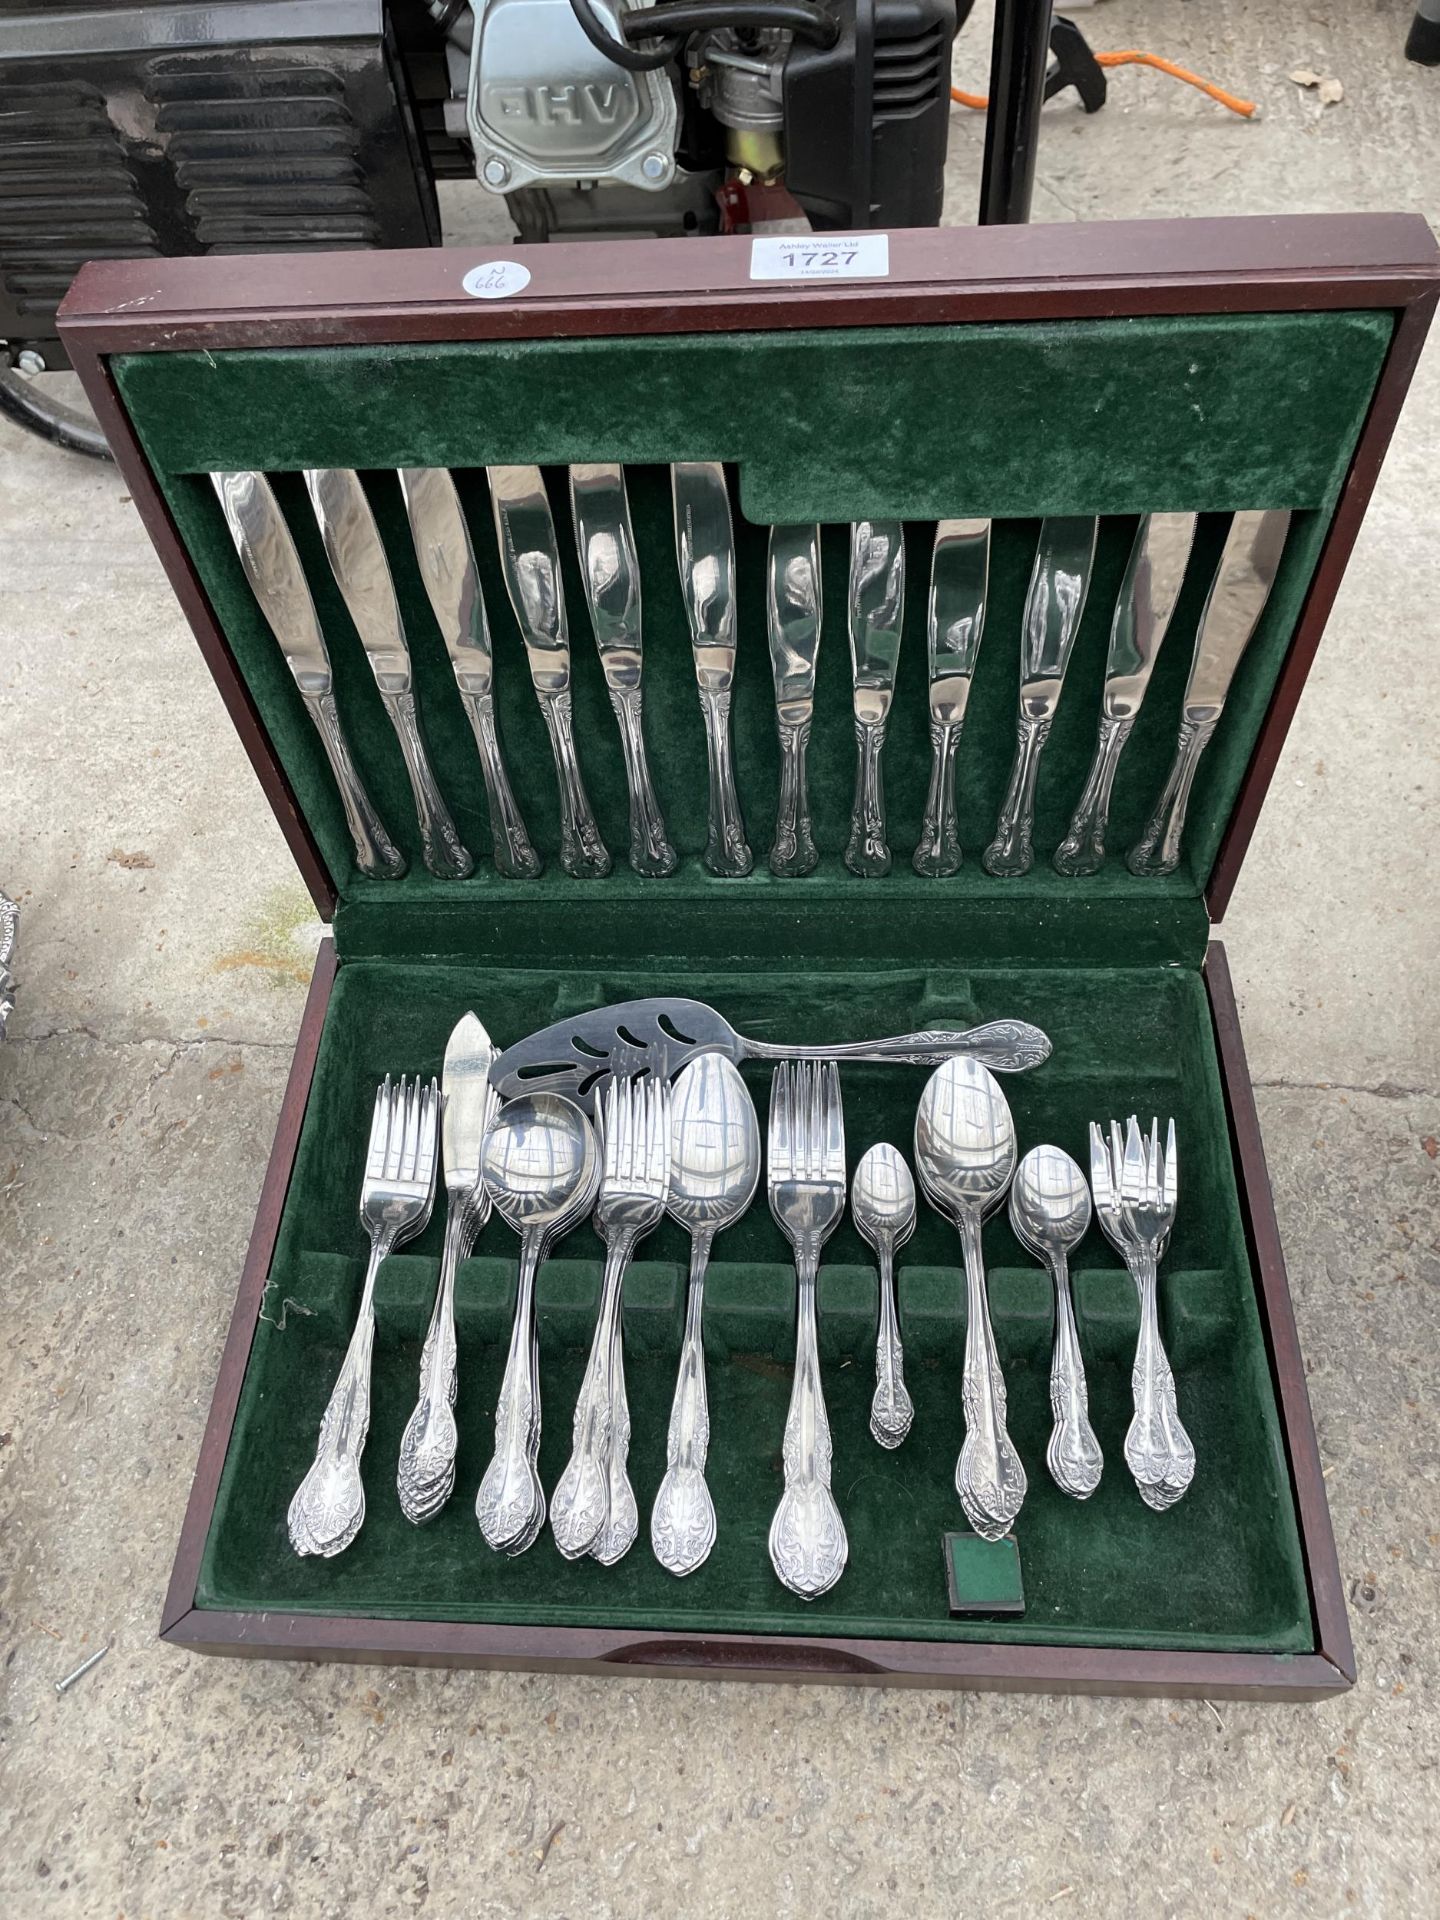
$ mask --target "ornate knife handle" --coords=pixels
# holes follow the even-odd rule
[[[602,878],[610,872],[611,860],[596,823],[580,770],[574,737],[572,699],[568,689],[542,696],[540,703],[556,766],[559,790],[562,869],[573,878]]]
[[[1094,759],[1066,836],[1055,852],[1053,864],[1058,872],[1075,878],[1098,871],[1105,858],[1105,841],[1113,783],[1120,756],[1134,726],[1134,716],[1118,719],[1102,715]]]
[[[903,1379],[903,1355],[896,1310],[892,1250],[887,1239],[878,1250],[880,1302],[880,1313],[876,1353],[876,1386],[870,1414],[870,1430],[877,1442],[888,1450],[898,1447],[907,1436],[913,1423],[914,1409]]]
[[[745,1039],[745,1057],[762,1060],[879,1061],[902,1064],[934,1066],[956,1055],[965,1054],[996,1072],[1019,1072],[1042,1064],[1051,1054],[1051,1043],[1042,1030],[1023,1020],[1000,1020],[967,1030],[924,1030],[887,1038],[832,1045],[784,1045]]]
[[[781,1582],[803,1599],[814,1599],[827,1591],[841,1578],[849,1552],[844,1523],[830,1490],[832,1444],[820,1375],[816,1321],[816,1283],[819,1249],[802,1243],[795,1248],[798,1289],[797,1350],[795,1372],[782,1449],[785,1491],[770,1527],[768,1551]]]
[[[1051,716],[1036,719],[1022,711],[1017,728],[1017,746],[1009,787],[997,821],[995,837],[982,858],[986,871],[997,877],[1017,877],[1027,872],[1032,864],[1033,813],[1039,760],[1051,727]]]
[[[1098,1487],[1103,1467],[1103,1455],[1088,1418],[1088,1393],[1073,1310],[1067,1261],[1061,1254],[1051,1260],[1056,1299],[1056,1325],[1050,1377],[1050,1399],[1054,1423],[1046,1454],[1047,1466],[1057,1486],[1076,1499],[1087,1499]]]
[[[702,1233],[693,1238],[686,1319],[679,1369],[667,1435],[667,1468],[651,1513],[651,1540],[656,1559],[672,1574],[685,1576],[704,1562],[714,1543],[717,1530],[715,1511],[704,1476],[709,1436],[708,1400],[703,1341],[703,1291],[710,1244]]]
[[[473,1242],[474,1208],[464,1196],[452,1202],[447,1217],[437,1297],[421,1355],[419,1399],[402,1436],[396,1484],[402,1511],[413,1524],[422,1524],[438,1513],[453,1492],[458,1435],[453,1410],[457,1388],[457,1350],[453,1304],[456,1269]]]
[[[576,1559],[589,1552],[605,1528],[608,1509],[608,1458],[614,1409],[614,1370],[624,1364],[616,1336],[624,1274],[635,1245],[635,1234],[622,1231],[607,1245],[599,1313],[573,1419],[573,1452],[551,1498],[551,1524],[557,1547],[566,1559]]]
[[[724,877],[741,877],[751,872],[754,858],[746,840],[744,822],[735,784],[730,729],[731,691],[719,691],[701,686],[699,692],[706,737],[708,776],[708,825],[705,863],[712,873]]]
[[[1140,1328],[1132,1377],[1135,1411],[1123,1446],[1127,1464],[1147,1503],[1162,1510],[1177,1501],[1192,1481],[1196,1464],[1193,1444],[1179,1417],[1174,1377],[1163,1345],[1158,1322],[1157,1273],[1154,1255],[1147,1249],[1138,1249],[1127,1259],[1140,1299]]]
[[[476,742],[487,797],[496,870],[508,878],[531,878],[541,873],[543,864],[531,841],[511,786],[499,743],[492,694],[471,692],[460,695]]]
[[[366,874],[390,878],[398,877],[406,871],[405,857],[395,848],[354,766],[343,733],[333,692],[303,695],[307,710],[318,732],[338,788],[346,822],[352,838],[357,867]]]
[[[374,1332],[373,1295],[376,1275],[392,1244],[391,1238],[382,1234],[372,1243],[357,1321],[323,1417],[314,1462],[291,1501],[287,1518],[290,1541],[297,1554],[332,1557],[347,1549],[358,1533],[366,1513],[361,1461],[370,1419],[371,1365]]]
[[[806,759],[811,727],[809,720],[794,724],[780,721],[778,731],[781,757],[780,784],[775,837],[769,861],[771,871],[780,877],[800,877],[812,871],[818,862],[818,852],[814,841],[808,801]]]
[[[962,1385],[966,1432],[956,1469],[956,1487],[971,1528],[984,1539],[997,1540],[1007,1533],[1020,1511],[1028,1486],[1023,1466],[1006,1430],[1006,1391],[989,1318],[979,1220],[967,1214],[960,1221],[967,1282],[967,1316]]]
[[[1190,795],[1198,763],[1218,724],[1219,715],[1200,722],[1185,720],[1180,729],[1176,756],[1164,788],[1142,837],[1128,855],[1127,866],[1136,876],[1159,876],[1174,872],[1180,863],[1181,844]]]
[[[535,1277],[544,1250],[542,1241],[527,1239],[522,1243],[514,1324],[495,1415],[495,1451],[481,1483],[476,1499],[476,1515],[485,1542],[497,1551],[507,1551],[525,1534],[538,1504],[543,1520],[544,1496],[532,1464],[540,1427],[538,1377],[534,1364],[533,1298]]]
[[[610,701],[619,725],[629,801],[630,865],[635,872],[651,877],[662,877],[674,871],[678,859],[670,841],[651,777],[643,734],[642,692],[639,686],[622,690],[610,688]]]
[[[930,877],[945,877],[957,871],[962,862],[954,793],[954,770],[956,753],[961,735],[961,725],[931,719],[930,726],[932,753],[931,775],[919,841],[914,852],[912,865],[917,873]]]
[[[382,693],[381,697],[396,731],[412,789],[421,836],[424,862],[428,870],[437,877],[464,879],[473,872],[473,860],[461,840],[433,776],[425,750],[413,693]]]
[[[885,801],[882,758],[885,735],[885,721],[856,719],[857,765],[850,838],[845,855],[846,866],[860,877],[882,877],[890,871],[891,855],[886,839]]]

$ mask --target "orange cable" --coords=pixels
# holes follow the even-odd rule
[[[1256,104],[1232,94],[1162,56],[1134,49],[1096,53],[1095,58],[1102,68],[1139,64],[1149,66],[1197,88],[1237,115],[1248,118],[1255,114]],[[951,101],[982,112],[988,107],[988,97],[968,93],[952,86]]]

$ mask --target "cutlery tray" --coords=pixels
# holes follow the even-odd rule
[[[61,316],[68,347],[333,938],[321,951],[164,1614],[166,1638],[211,1652],[923,1684],[1315,1697],[1350,1685],[1354,1667],[1299,1352],[1223,951],[1211,942],[1356,531],[1440,284],[1423,222],[1375,216],[890,235],[890,276],[866,283],[750,283],[748,240],[525,249],[529,287],[498,302],[463,293],[473,253],[95,264],[84,271]],[[384,1072],[438,1073],[450,1027],[472,1006],[501,1046],[570,1012],[652,992],[693,995],[754,1038],[820,1042],[1017,1016],[1051,1034],[1052,1059],[1005,1082],[1021,1149],[1049,1139],[1083,1160],[1090,1119],[1173,1114],[1181,1143],[1181,1204],[1160,1284],[1162,1319],[1199,1465],[1188,1496],[1165,1515],[1143,1506],[1123,1464],[1138,1306],[1126,1272],[1094,1228],[1074,1258],[1076,1311],[1106,1475],[1092,1500],[1068,1500],[1046,1475],[1051,1286],[997,1213],[984,1228],[992,1314],[1029,1495],[1016,1528],[1027,1598],[1020,1617],[949,1616],[942,1536],[964,1525],[954,1488],[965,1311],[958,1238],[926,1205],[896,1265],[915,1429],[893,1454],[870,1439],[877,1276],[847,1214],[821,1266],[819,1341],[851,1561],[835,1589],[808,1605],[779,1586],[765,1552],[794,1352],[794,1273],[763,1199],[716,1246],[705,1300],[717,1545],[699,1572],[676,1581],[654,1562],[643,1525],[660,1478],[684,1307],[686,1240],[666,1222],[625,1285],[625,1346],[641,1539],[615,1568],[562,1560],[548,1532],[514,1561],[488,1552],[473,1518],[513,1309],[516,1241],[492,1218],[457,1281],[460,1447],[455,1497],[421,1530],[400,1515],[393,1476],[437,1274],[444,1211],[380,1272],[365,1526],[337,1559],[297,1558],[284,1524],[354,1319],[366,1249],[355,1214],[372,1089]],[[560,873],[553,768],[499,571],[481,468],[527,461],[546,467],[566,573],[578,752],[615,871],[585,882]],[[646,736],[680,870],[660,880],[629,872],[622,760],[569,539],[565,462],[625,462],[644,594]],[[400,754],[304,504],[303,466],[360,469],[395,576],[433,768],[477,869],[464,881],[425,872]],[[229,542],[208,474],[241,467],[270,474],[309,578],[354,759],[410,867],[400,880],[361,876],[322,750]],[[669,461],[727,462],[739,567],[734,759],[756,870],[739,881],[705,871],[706,757],[670,524]],[[493,630],[497,711],[511,777],[546,872],[514,882],[494,873],[476,751],[414,561],[394,468],[455,469]],[[1123,865],[1169,767],[1193,636],[1232,512],[1290,507],[1282,565],[1197,781],[1179,870],[1141,879]],[[1114,793],[1106,867],[1070,880],[1050,868],[1093,753],[1110,617],[1140,513],[1197,511],[1193,560]],[[1019,621],[1041,516],[1101,516],[1089,601],[1040,774],[1032,872],[997,880],[980,867],[1014,750]],[[929,773],[924,621],[931,523],[963,514],[994,519],[987,625],[956,766],[963,867],[940,881],[910,870]],[[864,881],[843,867],[855,766],[844,614],[848,521],[905,520],[910,590],[885,762],[894,870]],[[820,866],[799,881],[767,872],[779,767],[763,605],[767,526],[821,521],[826,603],[808,771]],[[538,1279],[544,1485],[558,1478],[598,1297],[601,1246],[587,1226],[562,1243]],[[877,1139],[910,1150],[924,1068],[843,1067],[849,1166]],[[763,1123],[768,1072],[745,1068]]]

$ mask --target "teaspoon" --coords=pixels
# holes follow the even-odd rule
[[[1084,1237],[1091,1220],[1090,1193],[1082,1170],[1069,1154],[1050,1144],[1031,1149],[1019,1163],[1009,1194],[1009,1216],[1018,1240],[1051,1270],[1055,1294],[1055,1336],[1050,1375],[1050,1396],[1054,1423],[1046,1455],[1049,1471],[1061,1490],[1077,1499],[1089,1498],[1100,1482],[1104,1458],[1089,1420],[1087,1386],[1074,1316],[1067,1257]]]
[[[876,1386],[870,1414],[870,1430],[878,1443],[889,1450],[900,1446],[910,1430],[914,1416],[913,1404],[904,1384],[902,1348],[897,1316],[893,1264],[894,1254],[913,1234],[916,1215],[915,1185],[903,1156],[893,1146],[883,1143],[871,1147],[862,1157],[853,1176],[851,1200],[852,1216],[859,1233],[876,1252],[879,1266],[879,1323],[876,1352]]]
[[[1002,1201],[1016,1164],[1015,1130],[1009,1110],[995,1077],[973,1060],[957,1056],[935,1070],[922,1093],[915,1127],[915,1157],[920,1183],[932,1205],[955,1225],[961,1235],[966,1271],[967,1316],[962,1394],[967,1429],[956,1469],[956,1489],[973,1530],[989,1540],[1003,1537],[1017,1517],[1027,1489],[1026,1474],[1006,1430],[1006,1393],[988,1310],[982,1243],[982,1222]]]
[[[741,1217],[755,1197],[761,1166],[759,1131],[754,1103],[735,1065],[722,1054],[698,1054],[678,1075],[672,1088],[668,1212],[691,1236],[691,1258],[685,1329],[667,1439],[667,1467],[651,1515],[651,1545],[659,1563],[678,1577],[696,1570],[708,1556],[716,1536],[716,1516],[704,1475],[709,1434],[703,1335],[704,1281],[714,1237]]]

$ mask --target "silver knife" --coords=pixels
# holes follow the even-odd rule
[[[955,809],[954,765],[983,633],[987,591],[991,525],[986,517],[940,521],[936,530],[928,608],[929,695],[932,771],[920,838],[912,858],[915,872],[937,878],[956,872],[962,859]]]
[[[443,1170],[447,1197],[447,1217],[436,1300],[421,1356],[419,1400],[402,1436],[397,1477],[400,1505],[407,1518],[418,1525],[434,1517],[448,1501],[454,1485],[458,1433],[453,1412],[457,1381],[457,1351],[453,1303],[457,1264],[467,1257],[492,1208],[488,1191],[481,1177],[481,1143],[499,1108],[499,1096],[488,1080],[497,1051],[476,1015],[470,1011],[456,1025],[447,1044],[441,1085]]]
[[[613,711],[619,725],[629,801],[630,865],[639,874],[657,877],[674,872],[677,862],[651,778],[644,739],[642,693],[643,661],[640,577],[623,469],[617,462],[570,466],[572,516],[592,625]]]
[[[488,468],[494,519],[507,592],[524,641],[532,681],[551,744],[559,786],[562,869],[573,878],[598,878],[610,873],[611,862],[592,809],[579,767],[573,720],[570,647],[556,531],[539,466],[506,466]]]
[[[1289,509],[1236,512],[1201,618],[1184,699],[1175,761],[1144,834],[1128,856],[1127,865],[1136,875],[1160,875],[1174,871],[1179,863],[1187,807],[1197,765],[1219,721],[1235,671],[1258,624],[1278,571],[1292,517]]]
[[[485,784],[497,871],[509,878],[534,877],[543,865],[531,842],[510,783],[497,732],[493,695],[493,649],[469,531],[454,481],[447,469],[399,469],[399,478],[425,588],[452,663],[457,687],[475,738]]]
[[[1055,870],[1070,877],[1096,872],[1103,863],[1110,798],[1119,758],[1143,703],[1153,668],[1178,597],[1192,548],[1197,516],[1192,512],[1143,515],[1136,534],[1112,621],[1098,740],[1093,763],[1066,836],[1054,854]]]
[[[730,715],[735,665],[735,550],[728,492],[723,465],[718,462],[688,462],[671,465],[672,492],[678,568],[691,633],[694,664],[706,735],[709,803],[705,863],[713,873],[728,877],[748,875],[754,863],[736,790],[730,732]]]
[[[772,526],[767,550],[767,627],[775,694],[781,761],[776,833],[769,859],[770,870],[779,876],[796,877],[811,872],[819,860],[809,812],[806,773],[806,753],[813,719],[815,679],[823,612],[819,525]]]
[[[357,473],[347,469],[309,469],[304,478],[333,571],[369,661],[383,703],[397,735],[414,797],[426,868],[440,878],[466,878],[473,870],[473,862],[458,834],[429,766],[413,690],[410,656],[384,546]]]
[[[261,472],[214,472],[211,478],[241,564],[262,611],[283,652],[310,719],[315,726],[335,778],[359,871],[374,876],[396,878],[405,872],[406,860],[393,844],[353,764],[341,726],[334,695],[331,663],[299,555],[272,487]]]
[[[1092,569],[1098,525],[1093,517],[1048,517],[1043,523],[1024,610],[1016,751],[1009,787],[998,818],[995,837],[983,856],[983,865],[994,876],[1019,876],[1032,865],[1033,812],[1039,760],[1057,708],[1068,663],[1082,617]]]
[[[899,521],[859,522],[851,526],[848,619],[857,756],[857,768],[850,837],[844,860],[851,871],[865,877],[879,877],[890,871],[891,857],[887,841],[882,761],[885,732],[893,695],[903,624],[905,575],[903,529]]]

